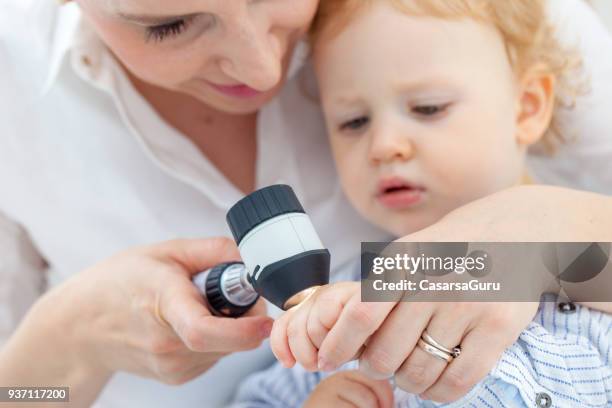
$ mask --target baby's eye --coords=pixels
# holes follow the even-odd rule
[[[430,117],[438,115],[445,112],[450,104],[442,104],[440,105],[421,105],[412,107],[411,110],[414,113],[420,116]]]
[[[366,116],[363,116],[356,118],[343,123],[338,127],[342,131],[356,131],[361,129],[365,127],[369,124],[370,120],[370,118]]]

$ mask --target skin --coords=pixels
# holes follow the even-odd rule
[[[454,21],[404,14],[385,2],[378,2],[359,13],[339,35],[324,35],[315,47],[315,62],[332,149],[344,189],[352,204],[370,221],[401,237],[433,225],[456,208],[517,184],[523,175],[526,148],[541,138],[550,123],[554,98],[554,78],[538,65],[518,75],[508,60],[503,39],[494,27],[466,19]],[[308,369],[332,370],[356,356],[360,356],[360,368],[377,379],[395,375],[397,385],[406,391],[442,402],[454,401],[462,396],[492,368],[504,349],[513,343],[535,314],[538,303],[361,303],[359,282],[329,285],[274,323],[271,344],[277,358],[288,366],[298,362]],[[423,198],[415,205],[400,209],[389,209],[378,201],[378,186],[382,179],[394,176],[424,188]],[[425,328],[440,342],[450,347],[461,343],[463,354],[449,366],[415,346]]]
[[[500,190],[518,184],[523,174],[526,147],[541,137],[541,132],[524,137],[525,127],[532,124],[517,120],[527,109],[532,109],[530,121],[539,120],[539,129],[546,127],[550,118],[552,89],[548,88],[551,77],[527,78],[537,89],[524,89],[508,60],[503,39],[494,27],[473,22],[410,17],[383,3],[368,8],[331,42],[322,40],[316,55],[316,66],[331,145],[344,190],[354,206],[364,217],[400,237],[433,224],[453,209]],[[385,207],[378,198],[380,181],[392,177],[398,177],[425,189],[421,201],[410,208],[394,210]],[[525,98],[537,104],[528,108]]]
[[[83,15],[125,69],[137,89],[167,122],[196,144],[206,156],[237,188],[246,193],[251,192],[255,186],[256,133],[257,112],[279,92],[285,82],[288,66],[296,44],[304,35],[316,11],[318,0],[266,0],[260,1],[182,0],[169,2],[161,0],[77,0]],[[219,92],[213,85],[244,85],[261,92],[253,97],[239,98]],[[150,35],[151,28],[169,24],[178,20],[185,22],[184,29],[178,35]],[[220,134],[225,137],[209,137]]]
[[[151,86],[186,94],[219,111],[238,114],[254,113],[275,96],[283,84],[294,47],[304,34],[316,10],[317,2],[312,0],[300,0],[289,2],[275,0],[259,1],[182,0],[170,2],[159,0],[78,0],[84,14],[108,47],[135,78]],[[211,87],[210,83],[225,85],[247,85],[263,93],[252,99],[240,100],[223,95]],[[181,34],[149,37],[146,28],[168,23],[186,15],[192,15]]]
[[[227,239],[210,238],[199,240],[182,240],[129,250],[76,275],[40,298],[0,353],[0,384],[70,386],[71,407],[90,406],[113,373],[122,370],[169,384],[182,384],[204,373],[221,358],[229,353],[255,348],[270,334],[271,322],[262,303],[252,310],[249,317],[241,319],[223,319],[211,316],[191,282],[192,275],[225,261],[240,259],[235,243]],[[309,27],[319,0],[172,0],[78,0],[83,15],[124,69],[136,88],[167,122],[192,141],[235,187],[246,193],[253,191],[257,147],[256,136],[257,111],[278,94],[284,82],[294,46]],[[157,25],[175,21],[178,15],[194,15],[184,33],[161,40],[147,39],[147,30],[142,21],[126,20],[125,14],[147,15],[149,26],[153,15]],[[209,83],[220,85],[244,85],[261,92],[251,98],[235,98],[216,91]],[[29,361],[38,361],[35,372],[29,369]]]
[[[204,372],[222,356],[231,352],[255,347],[269,331],[269,319],[263,317],[261,308],[255,309],[253,319],[222,320],[210,316],[196,298],[189,280],[192,274],[237,256],[236,248],[225,240],[206,239],[171,242],[131,250],[93,267],[54,289],[39,300],[0,353],[0,384],[71,386],[71,407],[90,406],[112,373],[120,368],[170,384],[179,384]],[[159,0],[78,0],[84,15],[126,70],[136,88],[167,122],[195,143],[229,181],[244,192],[252,190],[256,148],[255,135],[256,111],[276,94],[283,79],[293,40],[306,30],[316,6],[317,0],[259,0],[175,0],[171,2]],[[459,230],[468,230],[460,223],[465,219],[474,220],[469,230],[480,237],[494,236],[501,240],[532,231],[544,215],[563,221],[554,224],[570,237],[590,237],[612,231],[609,199],[599,196],[538,188],[534,190],[512,190],[501,196],[489,198],[476,207],[468,204],[459,218],[445,217],[431,236],[414,236],[423,241],[437,237],[453,236]],[[221,23],[211,31],[195,35],[198,30],[173,43],[147,43],[144,27],[116,19],[119,10],[128,13],[154,13],[160,15],[211,13],[219,16]],[[202,83],[201,79],[220,81],[224,84],[244,84],[265,92],[255,101],[234,101],[215,94]],[[522,225],[499,216],[499,209],[510,203],[514,209],[523,208]],[[564,222],[575,214],[586,209],[593,215],[588,224]],[[364,314],[357,333],[370,331],[372,324],[381,325]],[[171,286],[174,299],[186,299],[178,304],[161,301]],[[26,370],[30,361],[37,361],[37,371]],[[546,238],[551,232],[541,227],[537,232]],[[121,292],[117,291],[117,282],[125,282]],[[212,34],[216,41],[208,41],[207,34]],[[233,167],[224,167],[225,162],[231,162]],[[223,139],[209,136],[223,134]]]
[[[304,303],[286,313],[275,322],[271,337],[271,345],[276,356],[285,366],[292,366],[297,359],[306,369],[317,370],[318,356],[331,364],[331,369],[361,354],[360,369],[365,365],[369,377],[395,377],[395,383],[404,390],[426,389],[422,397],[446,403],[459,399],[488,373],[503,352],[533,318],[532,311],[511,303],[449,303],[438,309],[436,304],[405,302],[397,304],[360,302],[359,282],[342,282],[322,288]],[[612,238],[612,197],[549,186],[518,186],[495,193],[454,210],[438,223],[398,240],[404,242],[496,242],[610,242]],[[467,323],[470,327],[461,342],[463,353],[448,366],[442,365],[414,346],[425,327],[443,344],[449,345],[456,341],[457,327]],[[572,298],[593,292],[589,282],[584,285],[564,285],[563,289]],[[612,272],[598,275],[597,287],[612,288]],[[605,312],[612,312],[611,303],[582,303],[589,307],[596,307]],[[542,223],[541,219],[554,219],[565,222]],[[609,292],[600,294],[602,300],[609,298]],[[513,217],[498,216],[511,211]],[[401,369],[393,371],[401,363]]]
[[[223,319],[212,316],[191,280],[192,276],[221,262],[239,259],[237,248],[232,240],[224,238],[178,240],[128,250],[81,272],[45,294],[36,302],[0,354],[0,383],[28,386],[70,386],[70,402],[60,406],[80,407],[90,406],[113,373],[123,371],[154,379],[167,384],[182,384],[198,376],[210,368],[221,358],[233,352],[258,347],[270,331],[272,322],[265,314],[265,305],[262,301],[243,319]],[[37,369],[33,370],[23,361],[37,361]]]
[[[384,380],[373,380],[358,371],[346,371],[334,374],[326,378],[317,386],[303,406],[305,408],[320,408],[324,407],[337,408],[391,408],[393,405],[393,391],[388,381]]]

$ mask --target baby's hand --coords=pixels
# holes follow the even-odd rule
[[[286,367],[292,367],[297,361],[306,369],[312,371],[325,368],[319,366],[318,351],[325,338],[334,325],[345,308],[349,309],[356,308],[355,313],[362,313],[364,304],[360,302],[360,282],[341,282],[320,287],[308,298],[299,305],[288,311],[275,321],[270,338],[271,347],[278,360]]]
[[[373,380],[356,371],[344,371],[332,375],[324,380],[317,386],[303,406],[303,408],[390,408],[393,406],[393,392],[388,380]]]

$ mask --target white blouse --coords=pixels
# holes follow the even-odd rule
[[[39,23],[32,23],[33,14],[17,10],[11,15],[14,32],[3,34],[0,46],[0,215],[0,339],[7,339],[30,305],[46,287],[56,285],[89,266],[127,247],[181,237],[231,236],[225,220],[226,211],[243,195],[209,162],[191,142],[163,121],[139,94],[97,38],[81,24],[77,7],[73,3],[58,9],[52,1],[44,2]],[[334,270],[358,256],[360,241],[387,237],[359,218],[344,198],[335,175],[332,159],[326,142],[323,121],[315,105],[301,95],[299,73],[287,87],[282,96],[261,113],[258,126],[257,188],[277,183],[289,183],[295,190],[325,243],[331,251]],[[123,373],[116,373],[98,400],[99,407],[222,407],[244,376],[267,366],[274,360],[267,344],[256,351],[230,355],[199,378],[177,388]]]
[[[0,344],[7,339],[32,303],[47,288],[126,247],[181,237],[231,236],[225,222],[225,212],[242,196],[190,141],[162,120],[139,94],[98,38],[83,24],[75,3],[59,7],[53,0],[0,0],[0,211]],[[278,98],[261,111],[258,123],[257,187],[283,182],[293,186],[332,255],[332,269],[339,270],[358,255],[361,241],[384,240],[387,235],[365,223],[349,205],[341,192],[326,139],[323,119],[316,104],[303,91],[313,85],[309,67],[303,65],[298,54],[288,84]],[[543,181],[612,194],[612,139],[609,135],[606,106],[612,94],[612,39],[581,0],[554,0],[564,32],[572,41],[582,35],[587,62],[597,86],[572,117],[572,125],[580,130],[580,140],[553,159],[533,158],[534,175]],[[255,351],[231,355],[196,380],[181,386],[168,386],[124,373],[115,374],[96,403],[100,407],[223,407],[243,377],[272,363],[272,356],[266,345]]]

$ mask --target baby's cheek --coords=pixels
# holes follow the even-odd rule
[[[367,205],[367,199],[369,191],[368,186],[371,185],[371,181],[375,176],[375,172],[369,170],[366,159],[356,152],[343,151],[335,154],[336,165],[339,173],[341,183],[346,195],[349,199],[354,207],[360,209]]]
[[[516,168],[504,155],[493,155],[489,156],[477,155],[471,157],[471,162],[465,162],[463,166],[458,166],[451,170],[447,173],[448,189],[452,191],[454,185],[454,193],[452,194],[458,201],[457,205],[462,205],[481,198],[510,187],[514,185],[518,176]]]

